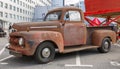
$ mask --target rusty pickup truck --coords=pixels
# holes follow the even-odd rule
[[[46,15],[43,22],[32,22],[14,23],[12,27],[14,30],[11,34],[10,32],[10,37],[9,41],[10,45],[5,48],[9,49],[9,53],[16,56],[20,56],[24,55],[29,56],[34,56],[38,63],[47,63],[53,60],[55,56],[56,50],[60,53],[66,53],[83,50],[88,49],[98,49],[98,51],[102,53],[106,53],[110,51],[111,47],[111,45],[115,43],[116,41],[116,33],[113,27],[111,26],[90,27],[86,27],[88,26],[84,23],[84,15],[81,9],[73,7],[66,7],[62,8],[59,8],[49,11]]]

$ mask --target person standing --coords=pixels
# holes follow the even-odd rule
[[[9,24],[8,33],[11,33],[12,31],[12,29],[11,31],[12,27],[11,23]]]

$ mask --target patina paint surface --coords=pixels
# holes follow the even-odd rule
[[[102,40],[105,38],[110,38],[113,45],[116,41],[116,33],[114,31],[108,30],[95,30],[92,35],[92,44],[97,46],[101,46]]]
[[[62,11],[62,14],[60,20],[56,21],[50,21],[38,22],[34,22],[26,23],[28,22],[19,23],[15,23],[13,26],[13,28],[17,31],[10,34],[10,44],[9,49],[14,51],[19,52],[24,55],[28,55],[29,56],[34,55],[35,52],[37,48],[42,42],[49,41],[55,44],[55,45],[58,49],[60,53],[63,53],[65,48],[66,47],[70,46],[74,46],[75,47],[76,45],[79,46],[83,45],[84,46],[88,45],[93,46],[93,45],[100,46],[102,41],[105,37],[110,38],[113,43],[115,43],[116,39],[116,35],[114,31],[113,32],[111,28],[106,30],[104,30],[108,27],[101,28],[103,27],[92,27],[92,29],[91,29],[87,27],[86,26],[84,22],[84,17],[83,13],[79,8],[69,7],[63,7],[65,8],[60,8],[49,11],[47,15],[52,12],[57,11]],[[80,14],[81,12],[81,21],[77,22],[64,21],[64,16],[67,10],[75,10],[79,11]],[[24,45],[22,46],[19,45],[19,39],[22,38],[24,39]]]
[[[23,53],[23,54],[32,55],[33,55],[37,47],[38,45],[39,47],[39,44],[45,41],[51,41],[55,43],[57,45],[60,52],[63,52],[64,49],[63,48],[64,44],[63,46],[64,42],[63,44],[63,39],[61,33],[57,32],[49,31],[39,31],[41,32],[35,31],[24,32],[26,31],[22,32],[19,32],[13,33],[9,36],[11,36],[10,41],[11,45],[10,48],[12,49],[16,48],[15,49],[17,52],[18,50]],[[18,44],[18,37],[23,37],[25,40],[25,48],[20,47]],[[24,49],[21,51],[18,49],[20,49]],[[28,52],[23,52],[26,51]]]
[[[64,27],[64,38],[65,46],[70,46],[77,45],[86,44],[86,40],[87,36],[86,37],[87,32],[86,29],[86,25],[84,23],[80,22],[76,23],[77,22],[70,22],[72,23],[68,22],[70,23],[66,23]]]

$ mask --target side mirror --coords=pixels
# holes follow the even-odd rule
[[[66,14],[64,18],[65,21],[69,21],[70,20],[69,15],[70,14]]]

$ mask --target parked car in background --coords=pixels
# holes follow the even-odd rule
[[[1,28],[0,29],[0,37],[5,37],[6,33],[7,32],[3,32],[5,31]]]

